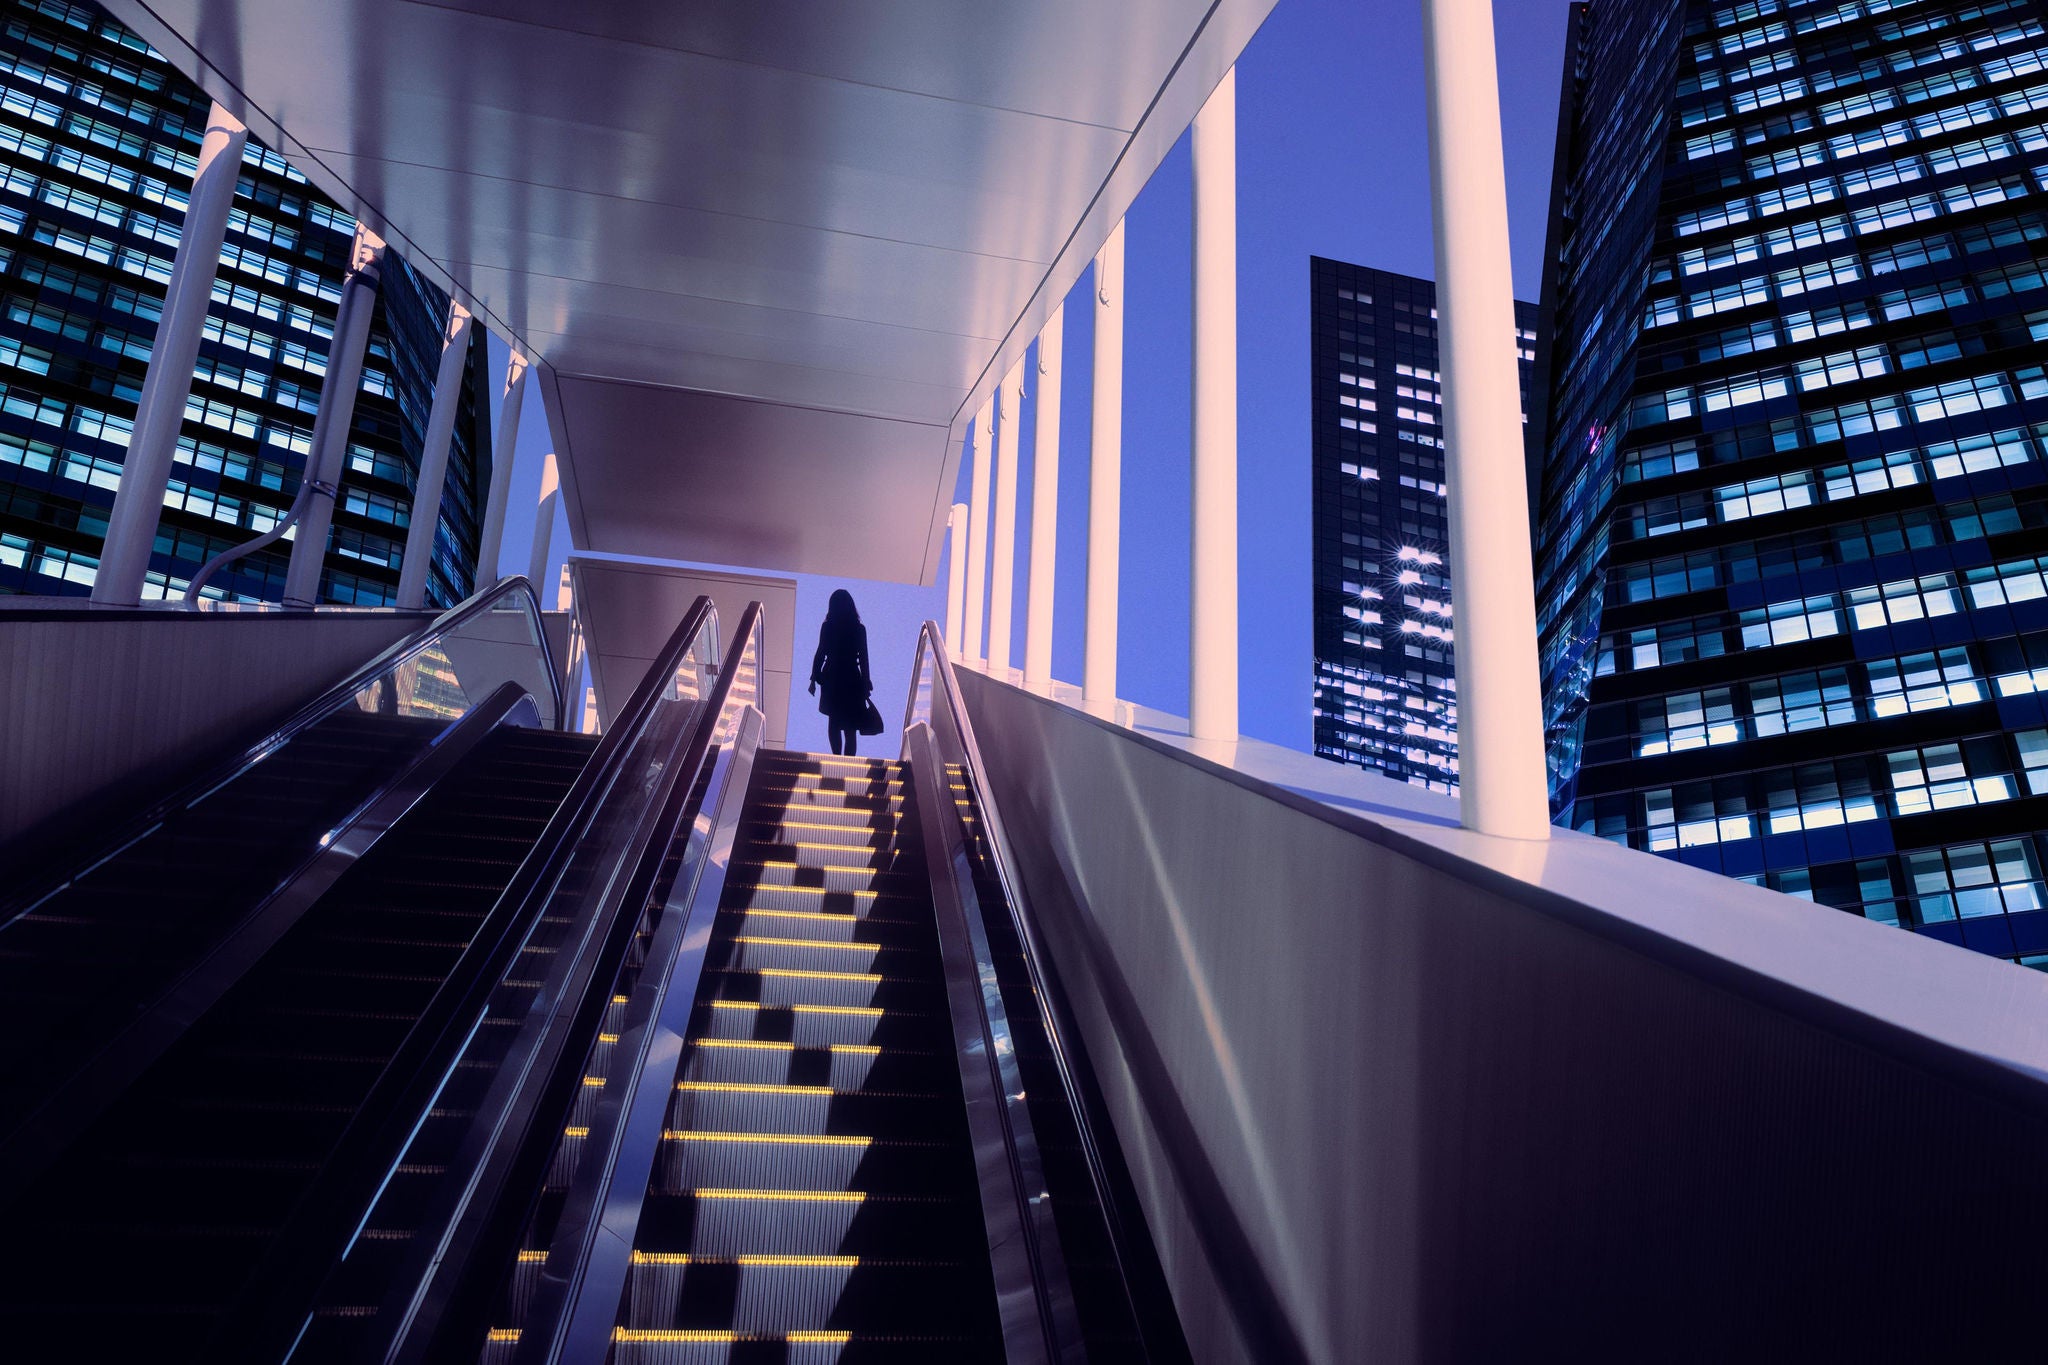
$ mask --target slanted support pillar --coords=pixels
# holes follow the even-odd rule
[[[1544,839],[1550,832],[1514,307],[1491,0],[1422,0],[1445,440],[1447,497],[1455,634],[1461,817],[1466,828],[1503,837]]]
[[[542,609],[550,610],[558,595],[546,578],[551,554],[551,543],[559,494],[559,472],[555,454],[551,452],[544,457],[541,483],[527,576]]]
[[[309,607],[316,603],[339,479],[343,467],[381,275],[386,243],[376,234],[358,222],[348,275],[344,282],[303,479],[304,510],[289,559],[283,599],[286,606]]]
[[[991,440],[993,435],[993,399],[982,406],[975,419],[972,436],[972,460],[968,543],[967,550],[964,637],[955,651],[961,659],[974,662],[984,659],[983,630],[985,615],[989,534]]]
[[[1059,451],[1064,309],[1063,303],[1053,313],[1038,338],[1038,381],[1035,400],[1034,476],[1031,494],[1031,534],[1028,563],[1024,674],[1025,687],[1045,691],[1050,687],[1058,513]]]
[[[1122,407],[1124,331],[1124,223],[1119,220],[1095,259],[1095,299],[1091,310],[1094,329],[1091,402],[1090,469],[1085,609],[1084,708],[1104,718],[1113,716],[1117,683]]]
[[[1024,360],[1020,358],[1001,383],[998,416],[998,454],[994,471],[995,479],[988,655],[989,670],[993,676],[1004,678],[1010,665],[1014,599],[1016,520]]]
[[[527,379],[528,362],[520,352],[514,348],[508,362],[498,420],[494,433],[491,475],[479,545],[476,585],[479,590],[499,582],[498,562],[501,556],[504,526],[509,500],[519,425]]]
[[[94,605],[133,607],[140,601],[189,394],[247,138],[246,127],[217,102],[211,108],[161,314],[91,596]]]
[[[949,652],[957,657],[961,653],[966,591],[967,536],[969,513],[968,504],[956,503],[951,505],[948,521],[948,582],[945,623],[945,637]]]
[[[454,427],[459,410],[473,323],[470,311],[452,297],[424,440],[403,555],[396,602],[399,608],[416,609],[424,605],[452,442]]]
[[[1236,166],[1235,68],[1226,74],[1193,122],[1192,538],[1190,644],[1190,733],[1197,740],[1233,742],[1238,738],[1238,654]]]

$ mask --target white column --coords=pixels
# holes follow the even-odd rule
[[[91,596],[97,605],[134,606],[139,604],[184,416],[247,137],[246,126],[216,102],[211,108],[161,314]]]
[[[344,282],[303,477],[308,496],[289,559],[283,601],[287,606],[310,607],[316,602],[340,473],[343,466],[381,274],[385,242],[358,222],[349,273]]]
[[[1208,99],[1193,123],[1193,282],[1192,541],[1190,643],[1190,732],[1195,739],[1231,742],[1238,736],[1236,217],[1235,69],[1231,69]]]
[[[551,555],[551,541],[559,493],[558,467],[555,454],[551,452],[544,457],[541,483],[527,576],[542,610],[549,610],[547,569]]]
[[[964,636],[955,652],[968,662],[984,659],[983,628],[985,613],[989,507],[993,425],[991,401],[983,405],[976,417],[973,430],[969,530],[967,552]]]
[[[1432,189],[1453,597],[1462,822],[1478,832],[1517,838],[1548,838],[1549,821],[1515,321],[1491,0],[1423,0]]]
[[[501,555],[504,524],[507,510],[528,366],[524,356],[514,348],[508,363],[497,425],[494,431],[491,477],[480,538],[475,582],[479,591],[499,581],[498,563]]]
[[[1089,521],[1085,611],[1084,706],[1094,714],[1113,716],[1117,681],[1124,305],[1124,223],[1119,219],[1096,258],[1091,409]]]
[[[1031,494],[1032,514],[1026,613],[1024,683],[1028,687],[1046,691],[1050,685],[1058,512],[1059,451],[1064,303],[1055,310],[1038,338],[1038,382],[1035,401],[1034,477]]]
[[[459,412],[473,320],[469,310],[451,297],[450,306],[408,526],[396,602],[397,607],[415,609],[424,605],[456,418]]]
[[[961,651],[966,591],[967,537],[969,510],[968,504],[956,503],[951,505],[948,521],[948,586],[946,604],[945,637],[949,651],[957,657]]]
[[[998,417],[998,453],[994,472],[995,480],[988,656],[989,669],[994,676],[1003,677],[1010,666],[1014,589],[1016,512],[1024,362],[1021,358],[1001,383]]]

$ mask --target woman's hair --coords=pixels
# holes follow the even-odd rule
[[[842,588],[834,590],[830,596],[826,618],[827,624],[856,625],[861,622],[853,599],[848,591]]]

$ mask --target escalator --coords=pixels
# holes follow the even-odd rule
[[[610,1354],[618,1364],[735,1359],[733,1348],[776,1348],[787,1361],[1000,1361],[1003,1357],[992,1283],[918,823],[902,764],[764,751],[757,758],[653,1172],[647,1185]],[[508,1359],[516,1330],[498,1326],[486,1349]],[[534,1275],[542,1248],[526,1246],[520,1270]]]
[[[1062,1037],[972,770],[971,740],[926,652],[903,760],[851,758],[750,748],[742,734],[699,884],[656,884],[633,953],[613,980],[601,1019],[511,1237],[470,1269],[488,1307],[452,1314],[385,1360],[477,1359],[487,1365],[606,1361],[613,1365],[1085,1360],[1173,1362],[1188,1355],[1141,1227],[1133,1227],[1127,1176],[1098,1142],[1099,1111],[1074,1084],[1074,1045]]]
[[[167,1361],[205,1359],[209,1338],[340,1142],[351,1118],[422,1014],[592,753],[594,738],[510,727],[495,731],[316,906],[68,1152],[8,1215],[10,1234],[0,1252],[0,1337],[52,1350],[87,1322],[101,1351]]]
[[[233,778],[225,795],[239,815],[231,821],[213,818],[215,811],[176,810],[157,833],[7,916],[9,932],[0,935],[0,1114],[18,1112],[118,1032],[152,994],[227,932],[237,917],[289,874],[306,850],[429,743],[445,724],[435,719],[381,715],[350,709],[326,717],[299,734],[285,750]],[[95,1006],[81,1009],[77,983],[91,981]],[[57,1016],[69,1021],[61,1031],[46,1027]]]
[[[1177,1361],[1187,1357],[1098,1115],[1018,900],[950,674],[926,641],[902,760],[846,759],[762,748],[760,607],[749,607],[725,650],[708,597],[699,599],[601,740],[538,727],[531,688],[475,671],[519,650],[440,648],[432,674],[471,673],[461,706],[387,671],[293,728],[290,743],[153,813],[157,821],[0,930],[0,950],[48,973],[24,1056],[72,1048],[35,1108],[0,1113],[0,1157],[33,1156],[0,1171],[0,1343],[19,1358],[250,1362],[544,1362]],[[141,930],[200,964],[100,990],[89,952],[64,947],[65,912],[105,936],[155,907]]]

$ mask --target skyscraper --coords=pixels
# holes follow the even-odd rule
[[[1543,413],[1537,575],[1554,800],[1577,828],[2038,966],[2048,950],[2042,839],[2048,828],[2048,498],[2048,381],[2041,364],[2048,335],[2048,36],[2041,0],[1596,0],[1573,8],[1544,295],[1554,345],[1538,387]]]
[[[209,99],[132,33],[94,7],[62,0],[11,0],[0,8],[0,489],[0,593],[81,595],[90,591],[170,270]],[[277,154],[249,141],[144,595],[180,595],[202,561],[275,525],[296,492],[312,428],[354,222]],[[322,601],[380,604],[393,600],[449,299],[395,257],[385,270],[321,585]],[[452,604],[470,591],[488,469],[488,394],[482,329],[475,327],[429,578],[428,601]],[[277,599],[290,546],[284,542],[233,564],[210,584],[229,596]]]
[[[1457,772],[1452,610],[1448,576],[1441,401],[1434,285],[1429,281],[1317,257],[1311,259],[1316,753],[1324,757],[1371,767],[1404,781],[1446,792],[1455,787]],[[1535,348],[1537,309],[1517,303],[1518,342],[1525,388]]]

